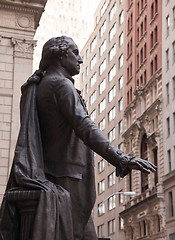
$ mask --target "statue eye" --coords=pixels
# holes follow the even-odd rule
[[[73,54],[78,55],[79,53],[78,49],[76,49],[72,51],[75,53]]]

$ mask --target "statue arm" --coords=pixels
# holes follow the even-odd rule
[[[90,118],[83,107],[80,97],[77,92],[72,83],[69,79],[64,79],[64,81],[60,81],[55,88],[55,95],[56,103],[63,114],[67,120],[74,130],[76,134],[84,143],[84,144],[88,146],[94,151],[105,159],[114,166],[116,167],[116,171],[117,175],[123,177],[131,171],[131,169],[136,169],[149,174],[149,170],[155,171],[156,167],[148,161],[144,160],[134,157],[127,156],[120,150],[114,147],[109,141],[102,133],[92,120]]]

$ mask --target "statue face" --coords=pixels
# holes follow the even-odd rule
[[[84,63],[83,62],[81,57],[80,57],[78,48],[76,44],[70,39],[70,46],[67,51],[67,54],[62,56],[61,60],[60,61],[63,68],[72,76],[73,76],[79,73],[80,71],[80,64]]]

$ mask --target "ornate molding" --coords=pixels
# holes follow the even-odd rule
[[[24,58],[33,58],[33,51],[37,41],[33,40],[20,39],[12,38],[11,40],[14,47],[14,56]]]
[[[32,15],[23,14],[17,13],[16,16],[16,26],[24,29],[28,29],[26,28],[33,29],[34,27],[33,19]]]

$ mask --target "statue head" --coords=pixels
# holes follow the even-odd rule
[[[44,44],[42,52],[42,57],[40,63],[40,70],[45,71],[46,71],[49,66],[53,65],[58,62],[60,62],[64,66],[66,70],[70,71],[71,66],[69,65],[74,64],[75,60],[76,59],[71,59],[71,52],[72,52],[76,53],[77,57],[77,61],[79,65],[80,64],[82,63],[82,60],[79,54],[77,45],[75,44],[72,38],[64,36],[60,36],[62,37],[54,37],[49,40]],[[79,73],[78,69],[77,72],[73,73],[70,73],[72,76]]]

